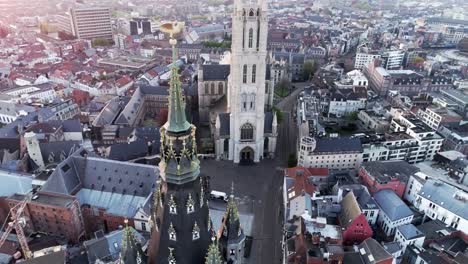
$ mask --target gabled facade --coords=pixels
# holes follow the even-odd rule
[[[344,198],[341,202],[342,211],[339,216],[339,221],[342,228],[343,243],[350,244],[359,243],[372,236],[373,232],[365,216],[362,212],[356,199],[353,192],[349,192]]]

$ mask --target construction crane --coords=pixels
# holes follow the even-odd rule
[[[27,204],[30,201],[31,197],[30,195],[27,195],[25,199],[10,209],[9,215],[11,215],[12,221],[8,223],[7,227],[5,231],[0,239],[0,249],[7,239],[12,230],[15,229],[16,231],[17,237],[24,255],[24,259],[32,259],[32,253],[29,248],[25,234],[23,228],[26,224],[26,219],[22,215]],[[8,220],[8,215],[6,220]]]

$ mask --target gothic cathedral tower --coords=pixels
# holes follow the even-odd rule
[[[201,264],[205,262],[205,256],[214,233],[209,215],[208,200],[208,193],[204,183],[200,177],[200,168],[197,154],[195,133],[197,127],[187,122],[178,66],[174,63],[171,71],[168,122],[160,129],[161,139],[161,160],[159,165],[161,181],[154,195],[154,203],[151,217],[152,227],[151,241],[150,242],[148,263],[153,264],[167,263],[172,264]],[[173,60],[175,63],[177,52],[175,46],[177,42],[174,38],[170,40],[173,51]],[[169,29],[177,26],[176,22],[174,25],[164,25]]]
[[[267,0],[234,0],[234,8],[232,20],[232,37],[231,72],[229,78],[228,101],[228,112],[230,112],[230,120],[229,159],[237,163],[241,161],[250,161],[259,162],[263,155],[264,149],[265,104],[266,70],[268,22],[267,13]]]

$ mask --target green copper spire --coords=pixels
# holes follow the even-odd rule
[[[180,76],[178,72],[179,69],[176,63],[177,59],[177,52],[176,48],[177,40],[173,39],[171,35],[170,43],[172,46],[172,65],[170,82],[169,111],[168,116],[169,114],[168,120],[165,126],[167,126],[167,131],[176,133],[186,131],[190,128],[190,124],[186,118],[185,108],[185,104],[182,97],[182,87],[180,80]]]
[[[213,243],[209,246],[206,258],[205,264],[223,264],[223,262],[221,256],[219,252],[218,245],[217,241],[213,241]]]

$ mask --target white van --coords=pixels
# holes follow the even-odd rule
[[[210,194],[212,200],[213,199],[217,199],[222,200],[226,202],[228,201],[228,197],[226,193],[212,190]]]

